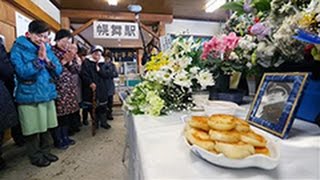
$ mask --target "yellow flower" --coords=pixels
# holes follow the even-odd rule
[[[302,27],[308,27],[312,24],[315,23],[315,18],[314,20],[315,14],[313,13],[303,13],[303,15],[298,22],[298,24]]]
[[[162,53],[164,52],[161,52],[156,55],[151,57],[151,60],[144,66],[146,66],[146,70],[149,71],[156,71],[158,70],[163,66],[167,65],[169,62],[168,58],[167,56]]]

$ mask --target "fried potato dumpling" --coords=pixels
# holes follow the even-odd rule
[[[256,147],[265,147],[266,145],[266,141],[264,137],[260,135],[253,132],[254,131],[249,131],[249,132],[241,134],[241,141],[245,142],[246,143],[250,144]]]
[[[216,151],[223,153],[226,157],[233,159],[242,159],[255,153],[255,150],[253,146],[249,144],[243,144],[239,143],[233,144],[220,142],[216,142],[216,143],[215,147]]]
[[[255,147],[255,154],[263,154],[267,156],[270,156],[270,152],[268,148],[264,147]]]
[[[221,114],[215,114],[217,115],[213,115],[209,118],[208,123],[209,127],[213,129],[223,131],[227,131],[232,129],[235,128],[236,124],[234,118],[234,116]]]
[[[193,136],[199,139],[204,140],[211,140],[211,139],[208,133],[199,129],[194,128],[190,128],[189,131]]]
[[[240,134],[236,131],[222,131],[210,130],[209,133],[211,139],[215,141],[218,141],[230,143],[235,143],[239,141],[240,141]]]
[[[204,140],[197,137],[193,135],[191,131],[187,131],[186,133],[185,131],[185,135],[188,141],[192,144],[198,145],[200,147],[205,149],[209,151],[214,151],[215,149],[215,143],[211,140]]]
[[[239,118],[235,118],[235,121],[236,125],[235,130],[239,132],[248,132],[250,130],[250,126],[249,123],[244,120],[243,120]]]
[[[191,120],[189,121],[189,125],[192,127],[204,130],[205,131],[209,131],[210,127],[209,129],[208,122],[208,117],[204,116],[192,116]]]

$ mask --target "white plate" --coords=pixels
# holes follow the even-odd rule
[[[270,153],[270,157],[268,156],[257,154],[249,156],[243,159],[232,159],[225,157],[222,153],[218,154],[214,154],[196,145],[190,145],[188,141],[185,137],[184,135],[183,135],[185,143],[190,149],[193,153],[201,158],[206,160],[211,163],[217,165],[232,168],[239,168],[256,167],[264,169],[274,169],[279,163],[280,158],[280,154],[278,144],[276,140],[272,140],[270,136],[265,132],[252,126],[251,127],[252,129],[259,134],[263,135],[267,141],[267,148],[269,149]],[[185,123],[190,119],[190,116],[181,116],[181,120]]]
[[[237,104],[233,102],[227,101],[221,101],[215,100],[213,101],[207,101],[207,102],[204,106],[205,113],[209,116],[213,114],[224,114],[235,115],[236,111],[241,110],[243,110],[244,109]]]

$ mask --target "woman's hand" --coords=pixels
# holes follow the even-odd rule
[[[94,83],[92,83],[91,82],[90,87],[92,90],[93,91],[97,90],[96,89],[96,84]]]
[[[44,43],[41,43],[40,47],[38,51],[38,58],[43,61],[45,61],[47,59],[46,48]]]
[[[62,64],[64,65],[68,63],[72,62],[73,58],[74,60],[74,55],[70,52],[69,51],[65,53],[62,60],[61,61]]]

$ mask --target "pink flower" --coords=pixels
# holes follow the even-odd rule
[[[238,45],[238,43],[240,39],[240,37],[238,37],[237,38],[236,33],[232,32],[227,36],[223,35],[222,39],[223,43],[224,47],[225,45],[225,50],[228,51],[235,49]]]
[[[222,41],[214,36],[209,42],[212,48],[211,49],[217,52],[219,52],[223,50],[224,49],[223,46]]]

